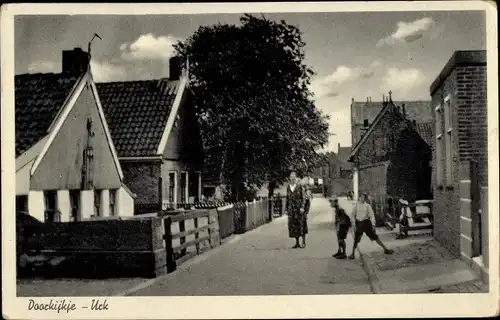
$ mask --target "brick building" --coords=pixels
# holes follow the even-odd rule
[[[326,164],[320,167],[315,170],[315,176],[321,178],[324,186],[327,192],[327,196],[345,196],[350,191],[352,191],[352,163],[348,162],[351,150],[351,147],[341,147],[339,143],[337,153],[333,152],[326,152]]]
[[[385,97],[383,97],[382,101],[372,101],[371,97],[368,97],[366,101],[356,101],[352,97],[351,106],[351,126],[352,146],[355,146],[384,107],[384,103]],[[404,104],[407,106],[406,114],[409,119],[414,120],[418,123],[428,123],[432,121],[432,114],[429,113],[429,101],[415,100],[417,101],[394,101],[394,104],[400,106]]]
[[[487,202],[486,198],[480,199],[480,187],[487,187],[488,154],[487,149],[487,120],[486,51],[456,51],[430,87],[430,92],[435,123],[435,148],[433,156],[434,222],[435,238],[455,256],[462,256],[471,259],[482,255],[482,247],[487,248],[487,219],[481,220],[480,209],[486,211],[487,207],[481,205],[482,200]]]
[[[150,210],[158,210],[158,207],[174,207],[178,204],[190,202],[201,196],[201,172],[203,163],[201,138],[188,87],[188,75],[182,72],[180,59],[174,56],[170,60],[169,79],[99,83],[97,86],[124,173],[126,183],[137,196],[136,201],[138,213]]]
[[[390,98],[383,103],[383,108],[363,134],[360,139],[352,149],[350,159],[354,167],[354,180],[355,188],[360,193],[368,193],[371,199],[373,207],[377,217],[378,223],[382,223],[386,213],[387,197],[401,197],[410,201],[431,198],[431,147],[430,138],[432,134],[432,126],[430,122],[417,123],[416,119],[409,118],[408,110],[412,110],[411,115],[418,113],[418,120],[428,120],[431,116],[428,108],[412,109],[413,106],[402,104],[399,108]]]
[[[371,97],[367,97],[366,101],[355,101],[353,97],[351,104],[351,128],[352,146],[355,146],[366,132],[375,119],[380,113],[384,107],[386,97],[383,97],[382,101],[372,101]],[[394,101],[394,105],[406,105],[406,112],[407,118],[415,121],[418,126],[428,127],[432,120],[432,115],[429,110],[429,101],[415,100],[417,101]],[[357,173],[353,168],[352,173],[352,180],[353,184],[352,189],[354,193],[354,197],[358,198],[358,177]]]

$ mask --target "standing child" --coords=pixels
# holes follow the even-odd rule
[[[352,214],[354,221],[354,240],[352,252],[348,259],[355,259],[355,251],[364,233],[369,237],[371,241],[375,241],[384,251],[385,254],[392,254],[393,250],[387,248],[382,242],[379,238],[376,232],[375,226],[376,222],[374,213],[372,208],[369,203],[367,203],[368,198],[367,194],[362,194],[358,202],[354,205]]]
[[[332,256],[338,259],[347,259],[346,249],[346,245],[345,240],[347,236],[348,231],[351,226],[351,221],[349,217],[346,213],[344,209],[340,207],[338,203],[338,199],[334,199],[333,206],[336,210],[335,219],[335,226],[337,234],[338,244],[338,252]]]

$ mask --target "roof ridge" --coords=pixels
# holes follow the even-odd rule
[[[148,79],[128,80],[115,81],[103,82],[99,82],[95,84],[101,85],[109,84],[113,84],[122,83],[120,84],[128,83],[147,82],[171,82],[180,81],[178,80],[171,80],[167,78],[159,78],[155,79]]]

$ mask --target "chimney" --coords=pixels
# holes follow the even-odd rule
[[[181,58],[177,56],[176,56],[169,58],[169,80],[179,80],[181,76],[182,72],[181,63]]]
[[[340,143],[338,143],[338,149],[337,154],[340,150]]]
[[[90,55],[86,52],[79,48],[75,48],[72,50],[64,50],[62,53],[62,72],[71,74],[79,76],[87,71],[90,60]]]
[[[403,102],[402,107],[402,113],[404,118],[406,118],[406,112],[405,105]]]

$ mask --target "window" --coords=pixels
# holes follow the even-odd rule
[[[109,213],[111,216],[115,216],[117,215],[116,208],[116,198],[117,190],[113,189],[109,190]]]
[[[170,203],[175,203],[175,194],[176,176],[175,172],[170,172],[169,175],[169,181],[168,198]]]
[[[28,196],[26,195],[18,195],[20,196],[16,196],[16,211],[19,212],[28,213]]]
[[[445,151],[446,185],[451,186],[453,183],[453,159],[452,136],[453,129],[452,122],[452,115],[451,102],[449,96],[445,101],[444,113],[445,133],[444,131]]]
[[[101,190],[97,189],[95,189],[94,192],[94,215],[95,217],[99,217],[101,213],[100,211],[101,201]]]
[[[182,172],[181,175],[180,185],[181,199],[180,198],[181,203],[186,203],[188,199],[187,198],[188,194],[187,183],[188,177],[188,173],[186,172]]]
[[[57,202],[57,191],[55,190],[47,190],[49,191],[44,191],[45,211],[45,222],[55,222],[57,217],[56,218]]]
[[[80,217],[80,190],[71,190],[69,191],[70,195],[70,202],[71,212],[70,221],[77,221],[81,220]]]
[[[436,179],[437,185],[441,186],[443,183],[443,166],[445,165],[443,160],[443,127],[442,125],[443,117],[441,105],[435,108],[435,118],[436,140],[436,146],[435,150],[436,156]]]

